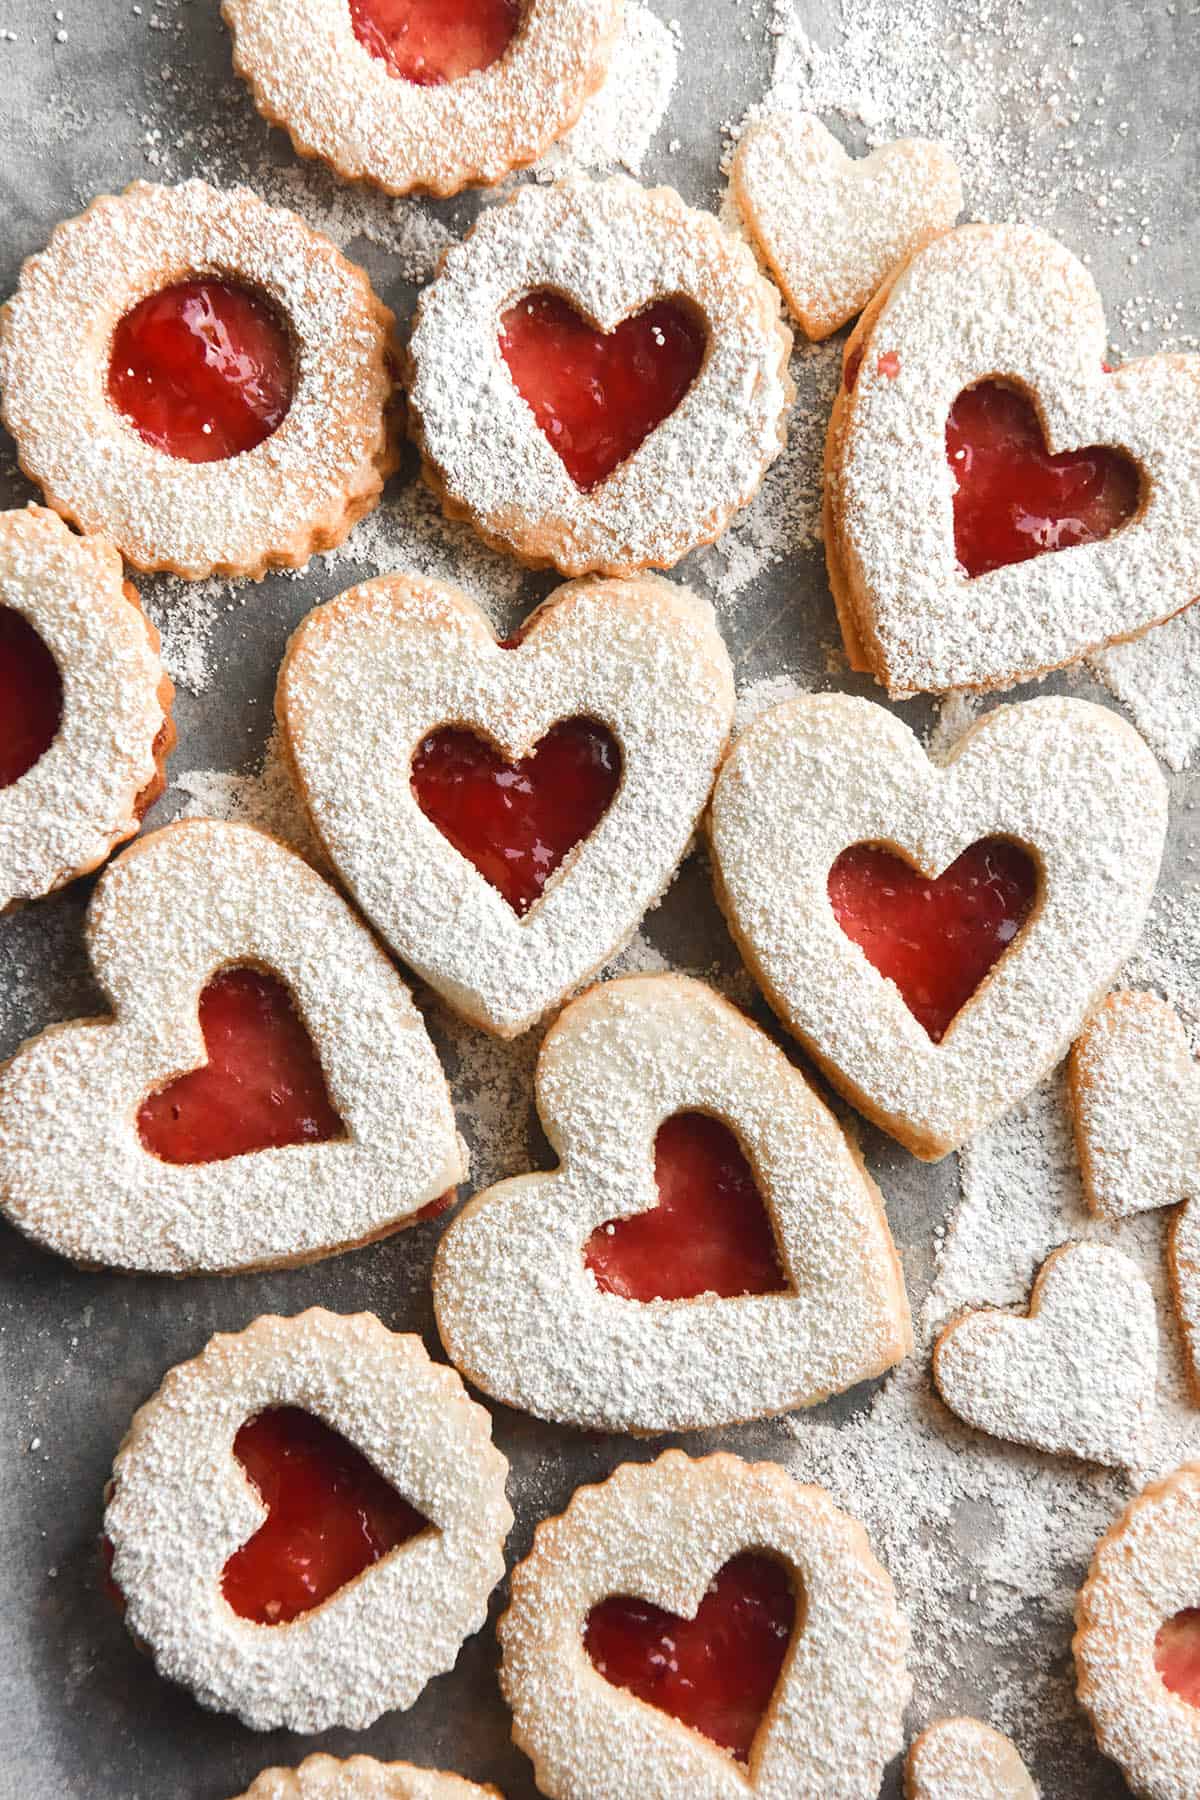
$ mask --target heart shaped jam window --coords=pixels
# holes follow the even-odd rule
[[[0,606],[0,790],[13,784],[33,767],[53,742],[59,730],[63,705],[63,682],[52,653],[29,621],[16,609]]]
[[[893,980],[906,1004],[934,1042],[940,1042],[955,1016],[1017,937],[1030,914],[1038,891],[1038,866],[1026,850],[1004,838],[988,838],[971,845],[938,877],[930,881],[901,856],[878,844],[858,844],[839,854],[828,876],[829,899],[837,922],[879,972]]]
[[[569,852],[596,828],[615,795],[621,781],[622,753],[611,731],[593,720],[577,718],[555,724],[523,761],[510,764],[494,746],[472,732],[458,727],[439,728],[423,740],[412,759],[411,786],[418,805],[456,849],[494,886],[520,917],[526,913]]]
[[[503,313],[498,343],[516,388],[531,408],[537,424],[580,491],[591,492],[636,451],[649,434],[676,409],[700,371],[707,344],[707,330],[696,311],[681,300],[659,300],[606,333],[595,328],[560,294],[543,289],[527,296]]]
[[[585,1624],[584,1647],[593,1665],[606,1680],[681,1721],[742,1762],[748,1762],[754,1739],[769,1705],[789,1649],[797,1619],[797,1598],[792,1576],[781,1562],[759,1553],[745,1553],[730,1560],[716,1573],[693,1619],[683,1619],[645,1600],[624,1596],[609,1597],[591,1609]]]
[[[349,0],[351,21],[356,38],[374,56],[383,62],[391,74],[419,86],[433,86],[455,81],[496,62],[507,49],[521,22],[520,0]]]
[[[601,1290],[635,1301],[692,1299],[705,1294],[727,1297],[788,1291],[774,1234],[751,1167],[733,1132],[722,1121],[698,1111],[675,1114],[663,1123],[655,1138],[655,1176],[660,1202],[650,1211],[605,1223],[592,1234],[585,1249],[585,1261]]]
[[[206,1064],[174,1079],[143,1101],[136,1119],[141,1143],[150,1153],[173,1165],[206,1163],[269,1148],[326,1141],[344,1135],[341,1120],[333,1106],[313,1043],[284,982],[256,968],[239,967],[222,970],[205,985],[199,1000],[199,1019],[207,1056]]]
[[[267,298],[223,279],[207,278],[181,282],[143,299],[118,323],[111,346],[108,382],[110,400],[146,442],[175,458],[195,463],[223,460],[251,450],[277,430],[290,408],[294,383],[293,353],[289,330]]]
[[[242,1617],[266,1625],[284,1624],[314,1609],[388,1553],[430,1527],[428,1521],[399,1494],[352,1444],[322,1421],[296,1407],[264,1410],[241,1426],[234,1441],[234,1453],[268,1509],[268,1517],[253,1536],[228,1559],[222,1574],[222,1589],[229,1606]]]
[[[953,506],[955,548],[958,561],[970,578],[1044,554],[1102,540],[1128,521],[1138,509],[1141,483],[1137,463],[1120,451],[1104,445],[1050,455],[1035,406],[1024,393],[993,379],[964,390],[952,405],[946,428],[946,454],[957,483]]]
[[[1200,1706],[1200,1608],[1183,1609],[1163,1624],[1156,1637],[1154,1659],[1156,1668],[1166,1688],[1193,1706]]]

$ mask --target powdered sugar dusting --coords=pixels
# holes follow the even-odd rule
[[[259,765],[247,774],[209,769],[175,771],[171,787],[187,796],[177,818],[211,818],[247,825],[269,833],[305,858],[313,866],[326,872],[329,863],[314,833],[292,779],[279,728],[273,730]]]
[[[626,0],[621,30],[603,84],[588,101],[576,125],[548,151],[534,171],[539,180],[552,180],[573,170],[607,171],[619,166],[640,175],[646,155],[668,109],[677,74],[680,45],[678,24],[664,25],[641,0]]]
[[[1089,659],[1092,670],[1126,708],[1153,749],[1172,770],[1183,770],[1189,763],[1200,737],[1200,606],[1192,606],[1186,612],[1127,644],[1115,645]]]

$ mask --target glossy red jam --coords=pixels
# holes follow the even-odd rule
[[[601,1225],[586,1243],[585,1260],[601,1289],[632,1300],[689,1299],[709,1292],[724,1297],[785,1291],[786,1287],[773,1230],[749,1163],[732,1131],[722,1122],[701,1112],[676,1113],[662,1124],[655,1139],[655,1174],[660,1203],[654,1210]]]
[[[1048,552],[1097,541],[1114,531],[1137,511],[1140,489],[1138,468],[1124,453],[1104,445],[1050,455],[1035,407],[1024,394],[997,381],[986,381],[961,393],[951,409],[946,428],[946,453],[958,485],[954,500],[954,531],[957,560],[971,577]]]
[[[1163,1624],[1156,1637],[1154,1659],[1156,1668],[1166,1688],[1193,1706],[1200,1706],[1200,1608],[1189,1608],[1180,1612]]]
[[[861,843],[846,850],[836,860],[827,879],[830,902],[841,929],[859,945],[875,968],[895,982],[904,1000],[934,1042],[940,1042],[952,1020],[1019,933],[1033,906],[1039,884],[1036,863],[1026,851],[1007,840],[995,838],[977,841],[934,881],[927,880],[910,863],[881,846]]]
[[[59,669],[48,647],[24,615],[14,609],[0,606],[0,790],[13,784],[31,769],[53,742],[62,720],[63,686]]]
[[[421,810],[499,892],[519,916],[529,909],[570,850],[593,831],[616,794],[621,774],[621,752],[608,729],[589,719],[573,719],[556,724],[523,761],[512,765],[475,732],[453,727],[439,729],[424,739],[413,757],[411,784]]]
[[[350,0],[350,14],[355,35],[370,53],[384,62],[392,74],[420,86],[443,85],[490,66],[505,53],[520,24],[521,8],[518,0]]]
[[[118,324],[110,353],[109,394],[113,405],[128,418],[145,441],[179,460],[202,463],[226,459],[255,448],[278,428],[289,410],[293,385],[293,359],[288,330],[268,302],[244,288],[216,279],[196,279],[172,286],[142,300]]]
[[[208,983],[200,996],[199,1016],[208,1062],[174,1080],[145,1099],[138,1113],[138,1131],[144,1148],[168,1163],[181,1164],[211,1162],[267,1148],[325,1141],[342,1135],[342,1123],[332,1104],[312,1041],[286,986],[276,977],[250,967],[223,970]]]
[[[234,1452],[270,1512],[260,1529],[227,1561],[221,1578],[224,1597],[238,1615],[264,1625],[284,1624],[320,1605],[375,1562],[428,1526],[428,1521],[404,1500],[351,1443],[318,1419],[295,1407],[266,1410],[246,1422],[236,1434]]]
[[[748,1552],[734,1558],[718,1571],[692,1620],[684,1619],[640,1599],[616,1595],[593,1607],[585,1624],[584,1647],[594,1666],[608,1681],[682,1721],[745,1763],[787,1655],[796,1617],[796,1597],[790,1573],[778,1560]]]
[[[700,370],[708,336],[697,315],[681,303],[660,300],[606,334],[595,329],[560,294],[538,290],[510,308],[501,319],[500,347],[515,385],[532,410],[537,423],[580,491],[589,492],[603,482],[679,404]]]

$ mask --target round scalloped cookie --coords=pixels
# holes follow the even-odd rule
[[[1038,1793],[1018,1752],[1007,1737],[976,1719],[957,1717],[939,1721],[927,1727],[911,1745],[905,1764],[905,1800],[1038,1800]]]
[[[456,1775],[418,1768],[406,1763],[385,1763],[361,1754],[342,1761],[321,1753],[309,1756],[296,1769],[274,1768],[262,1771],[238,1800],[503,1800],[497,1789],[490,1785],[481,1786]]]

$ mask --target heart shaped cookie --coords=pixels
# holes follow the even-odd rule
[[[345,1317],[314,1308],[294,1318],[262,1317],[238,1335],[216,1335],[198,1357],[171,1370],[156,1394],[136,1414],[115,1459],[104,1530],[112,1549],[112,1574],[131,1634],[150,1651],[160,1674],[191,1689],[202,1706],[232,1712],[252,1728],[319,1732],[335,1726],[363,1729],[387,1710],[411,1706],[431,1677],[452,1666],[463,1642],[485,1620],[488,1595],[504,1573],[503,1544],[513,1518],[504,1493],[508,1464],[491,1442],[489,1415],[469,1397],[454,1371],[431,1362],[417,1336],[389,1333],[371,1313]],[[298,1414],[364,1464],[373,1480],[414,1511],[421,1529],[390,1536],[358,1559],[358,1575],[314,1597],[304,1613],[249,1613],[230,1573],[266,1531],[272,1470],[242,1449],[245,1430]],[[337,1529],[328,1507],[345,1471],[321,1487],[292,1458],[274,1481],[286,1500],[312,1509],[290,1554],[285,1533],[259,1550],[261,1581],[274,1554],[280,1583],[296,1579],[295,1557],[320,1560]],[[377,1502],[357,1516],[357,1540],[378,1523]]]
[[[464,242],[451,248],[419,305],[409,350],[409,424],[423,454],[424,474],[451,516],[469,518],[488,542],[534,567],[555,566],[566,575],[629,573],[672,566],[691,549],[714,540],[751,497],[785,440],[785,415],[795,391],[786,369],[792,338],[780,317],[778,291],[760,274],[750,249],[666,187],[650,190],[621,177],[521,188],[509,203],[486,210]],[[621,331],[625,354],[599,341]]]
[[[729,660],[709,608],[685,590],[657,579],[564,585],[532,616],[511,648],[499,645],[485,615],[458,590],[419,577],[394,575],[364,584],[314,611],[293,636],[281,671],[276,706],[303,796],[329,856],[366,914],[399,955],[472,1022],[505,1037],[527,1029],[614,956],[667,886],[688,846],[727,742],[735,698]],[[545,786],[528,759],[544,764]]]
[[[731,170],[731,189],[745,224],[784,295],[789,310],[810,339],[824,339],[862,310],[893,268],[953,225],[963,203],[960,175],[948,149],[933,141],[907,139],[883,145],[861,160],[854,162],[814,114],[804,112],[770,117],[748,126],[739,143]]]
[[[798,1485],[775,1464],[751,1465],[725,1453],[694,1461],[673,1449],[649,1465],[622,1465],[604,1484],[578,1489],[565,1513],[538,1526],[531,1553],[513,1572],[510,1608],[500,1621],[501,1685],[513,1712],[513,1739],[532,1760],[538,1788],[552,1800],[581,1800],[600,1793],[613,1800],[745,1800],[864,1800],[878,1791],[885,1763],[901,1748],[901,1716],[911,1688],[905,1662],[909,1636],[888,1576],[876,1560],[861,1527],[816,1487]],[[764,1715],[744,1757],[725,1749],[731,1720],[762,1711],[761,1678],[766,1661],[780,1671],[766,1687]],[[711,1642],[681,1647],[679,1623],[699,1626],[704,1612],[713,1613]],[[767,1615],[768,1649],[751,1652],[756,1613]]]
[[[548,1138],[562,1159],[557,1171],[515,1177],[479,1194],[441,1239],[433,1275],[438,1327],[449,1355],[485,1393],[539,1416],[598,1429],[655,1432],[715,1426],[812,1403],[885,1371],[911,1349],[911,1327],[902,1278],[878,1192],[839,1127],[799,1074],[760,1030],[704,985],[678,975],[629,976],[596,987],[567,1007],[545,1040],[537,1070],[538,1106]]]
[[[221,1272],[304,1263],[411,1225],[461,1180],[466,1168],[444,1077],[419,1014],[385,955],[338,895],[300,858],[260,831],[215,821],[187,821],[152,833],[123,854],[104,875],[89,909],[87,933],[95,974],[112,1001],[113,1017],[56,1025],[24,1045],[0,1073],[0,1210],[33,1240],[79,1263],[164,1273]]]
[[[1141,631],[1190,605],[1200,591],[1200,356],[1155,355],[1109,371],[1103,309],[1091,276],[1082,264],[1042,232],[1018,225],[970,225],[946,234],[916,254],[877,297],[850,340],[827,443],[825,550],[851,665],[871,671],[892,694],[1007,686]],[[956,498],[988,467],[992,484],[979,507],[988,532],[980,573],[970,575],[957,551]],[[1023,401],[1035,406],[1034,443],[1018,449],[996,415]],[[963,420],[958,410],[972,390],[983,398]],[[990,541],[1002,521],[1016,522],[1016,542],[1003,533]]]
[[[320,1753],[309,1756],[295,1769],[274,1768],[262,1771],[239,1800],[503,1800],[494,1786],[481,1786],[452,1774],[413,1767],[406,1763],[384,1763],[360,1754],[343,1761]]]
[[[750,968],[779,1014],[850,1101],[920,1157],[936,1160],[1009,1108],[1055,1064],[1133,946],[1153,893],[1166,827],[1166,787],[1149,750],[1131,727],[1107,710],[1079,701],[1045,698],[991,711],[957,742],[943,763],[932,762],[908,728],[881,708],[852,696],[823,694],[778,707],[748,728],[724,766],[714,792],[710,823],[718,898]],[[862,925],[834,910],[835,864],[858,846],[877,846],[902,857],[930,882],[973,847],[966,904],[937,954],[959,966],[964,955],[986,969],[994,951],[1005,951],[936,1042],[887,972],[882,948],[869,954],[854,934],[886,923],[887,895],[870,895],[871,865],[855,870],[855,889],[871,899],[872,917]],[[1038,893],[1023,915],[988,858],[995,845],[1017,846],[1036,866]],[[936,966],[929,973],[939,1006],[953,982]]]
[[[1038,1800],[1038,1793],[1014,1744],[999,1732],[975,1719],[961,1717],[942,1720],[926,1728],[910,1747],[905,1766],[905,1800]]]
[[[1117,1250],[1099,1244],[1081,1243],[1057,1249],[1043,1265],[1032,1292],[1028,1318],[993,1310],[968,1312],[945,1328],[935,1344],[932,1373],[943,1400],[965,1422],[992,1435],[1049,1452],[1120,1467],[1134,1464],[1149,1426],[1153,1404],[1157,1358],[1156,1316],[1152,1293],[1137,1265]]]

